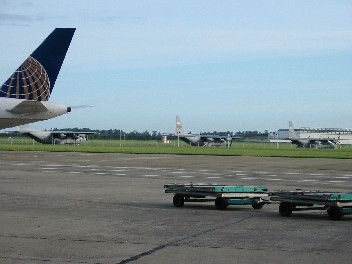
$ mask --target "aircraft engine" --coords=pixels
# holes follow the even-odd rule
[[[74,134],[70,135],[71,138],[75,140],[79,139],[80,137],[80,135],[78,134]]]
[[[66,135],[61,133],[62,134],[58,134],[56,137],[59,139],[66,139]]]

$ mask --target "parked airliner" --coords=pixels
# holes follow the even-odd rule
[[[40,143],[47,144],[57,145],[58,144],[67,144],[78,145],[83,144],[87,141],[88,135],[96,134],[94,133],[96,132],[88,131],[82,131],[78,132],[74,131],[70,131],[50,130],[40,131],[30,128],[27,126],[20,126],[20,132],[25,135],[31,138]]]
[[[48,102],[55,84],[58,75],[74,34],[76,28],[56,28],[43,42],[22,64],[9,78],[0,88],[0,129],[8,128],[21,125],[49,119],[62,115],[71,111],[71,107],[69,107],[59,104]]]
[[[175,134],[178,138],[192,146],[225,146],[230,147],[232,144],[232,139],[235,138],[229,135],[225,136],[213,135],[197,134],[185,133],[183,127],[181,120],[179,116],[176,116],[176,129]]]
[[[314,138],[312,137],[302,138],[295,132],[292,121],[289,121],[289,135],[288,139],[299,148],[313,148],[317,149],[324,148],[328,148],[333,149],[338,147],[340,143],[338,138],[321,138],[323,137]]]

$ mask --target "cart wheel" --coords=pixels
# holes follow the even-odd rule
[[[279,212],[281,216],[283,216],[287,217],[291,215],[292,213],[292,209],[293,209],[291,204],[289,203],[281,203],[279,207]]]
[[[176,207],[182,207],[184,204],[184,196],[180,194],[175,194],[173,198],[173,205]]]
[[[226,208],[228,205],[225,199],[221,198],[222,197],[218,197],[215,199],[215,203],[216,209],[221,210],[227,209]]]
[[[330,219],[333,220],[340,220],[342,216],[342,213],[339,207],[337,206],[330,206],[328,210],[327,211],[328,214]]]
[[[262,209],[264,205],[263,203],[255,203],[257,204],[252,204],[252,208],[255,209]]]

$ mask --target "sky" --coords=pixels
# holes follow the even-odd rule
[[[59,1],[35,0],[0,0],[0,59],[0,82],[3,83],[52,31],[55,27],[73,27],[77,28],[49,101],[70,106],[89,105],[93,107],[74,110],[70,113],[57,118],[32,124],[36,129],[63,128],[121,129],[127,132],[135,131],[156,131],[164,133],[175,132],[175,116],[180,115],[185,129],[194,133],[220,131],[274,131],[281,128],[287,128],[290,119],[296,127],[352,128],[352,0],[333,0],[236,0],[211,1],[207,0],[142,0],[93,0],[81,1],[63,0]]]

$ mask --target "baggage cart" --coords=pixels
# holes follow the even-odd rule
[[[195,183],[183,184],[164,184],[165,193],[173,193],[173,205],[176,207],[182,207],[187,202],[215,202],[216,209],[221,210],[226,209],[230,205],[251,205],[255,209],[261,209],[265,203],[269,202],[267,190],[267,186],[245,186],[239,185],[235,186],[225,185]]]
[[[304,191],[299,190],[295,191],[285,191],[275,192],[269,193],[270,201],[276,201],[280,203],[279,207],[279,211],[280,215],[287,217],[291,215],[293,211],[314,210],[326,210],[330,219],[333,220],[340,220],[344,214],[345,215],[352,214],[352,193],[337,193],[333,192],[311,191]]]

